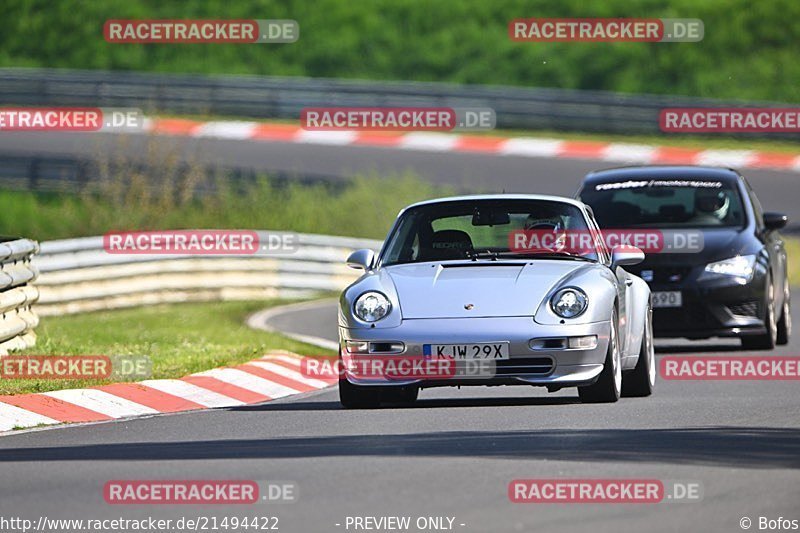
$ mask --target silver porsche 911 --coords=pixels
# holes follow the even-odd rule
[[[576,200],[551,196],[502,194],[445,198],[413,204],[400,212],[379,254],[367,249],[353,252],[346,263],[366,272],[341,293],[338,317],[341,371],[339,386],[341,404],[348,408],[376,407],[383,403],[404,403],[416,401],[420,388],[474,385],[523,385],[546,386],[550,392],[575,386],[583,402],[616,402],[620,396],[649,396],[654,389],[655,371],[649,286],[622,267],[643,261],[641,249],[630,247],[606,248],[590,208]]]

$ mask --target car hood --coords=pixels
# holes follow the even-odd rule
[[[532,261],[452,262],[396,265],[385,268],[385,272],[391,279],[396,289],[403,319],[484,317],[533,316],[540,304],[556,286],[560,286],[587,269],[593,268],[594,264],[567,260],[552,260],[539,259]]]
[[[702,251],[690,253],[647,253],[645,260],[635,270],[647,269],[648,267],[669,266],[675,267],[680,266],[698,266],[736,256],[757,253],[759,244],[751,232],[735,229],[707,229],[701,230],[703,236]]]

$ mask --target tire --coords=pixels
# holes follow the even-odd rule
[[[376,387],[368,387],[351,384],[346,378],[339,378],[339,396],[341,405],[347,409],[365,409],[376,408],[380,406],[380,390]]]
[[[627,397],[646,397],[651,395],[655,389],[656,370],[652,332],[652,310],[648,308],[647,314],[640,352],[639,359],[635,367],[632,371],[625,373],[623,383],[622,392],[622,396]]]
[[[768,301],[767,302],[765,316],[765,325],[767,329],[766,333],[762,335],[750,336],[741,337],[741,343],[743,348],[753,350],[770,350],[774,349],[777,342],[778,330],[775,314],[774,303],[774,287],[770,284]]]
[[[419,392],[419,387],[413,386],[402,386],[400,387],[382,387],[380,391],[382,401],[389,403],[404,404],[412,404],[417,400]]]
[[[603,370],[594,384],[586,386],[578,387],[579,398],[584,403],[612,403],[617,402],[621,395],[622,383],[621,358],[618,347],[618,334],[617,329],[618,325],[616,309],[612,315],[609,344]]]
[[[776,344],[781,345],[785,345],[789,343],[791,336],[792,327],[791,306],[791,301],[790,292],[787,287],[780,319],[777,324],[777,335]]]

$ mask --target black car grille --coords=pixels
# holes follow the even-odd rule
[[[549,357],[522,357],[496,361],[496,375],[515,375],[528,374],[545,375],[550,373],[555,368],[554,360]]]
[[[759,313],[759,302],[756,300],[752,300],[727,306],[729,310],[733,315],[745,317],[758,317]]]
[[[699,305],[687,305],[686,300],[683,308],[658,308],[654,309],[654,329],[657,333],[666,330],[678,328],[689,328],[693,329],[712,328],[719,327],[718,321],[704,308]]]
[[[641,277],[647,282],[662,285],[682,282],[688,277],[691,271],[691,267],[673,267],[665,266],[652,268],[646,267],[636,267],[629,269],[630,272]],[[648,275],[642,275],[643,272],[650,274]]]

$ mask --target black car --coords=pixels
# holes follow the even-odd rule
[[[645,249],[647,259],[629,270],[648,282],[653,292],[654,334],[659,337],[681,337],[696,339],[715,337],[740,337],[743,347],[750,349],[771,349],[777,344],[788,344],[791,331],[790,292],[787,277],[787,259],[784,244],[778,231],[786,225],[788,216],[778,213],[764,212],[754,192],[744,177],[733,169],[693,166],[638,166],[595,171],[587,175],[578,194],[579,198],[591,207],[601,228],[612,234],[618,229],[633,235],[659,235],[657,251]]]

